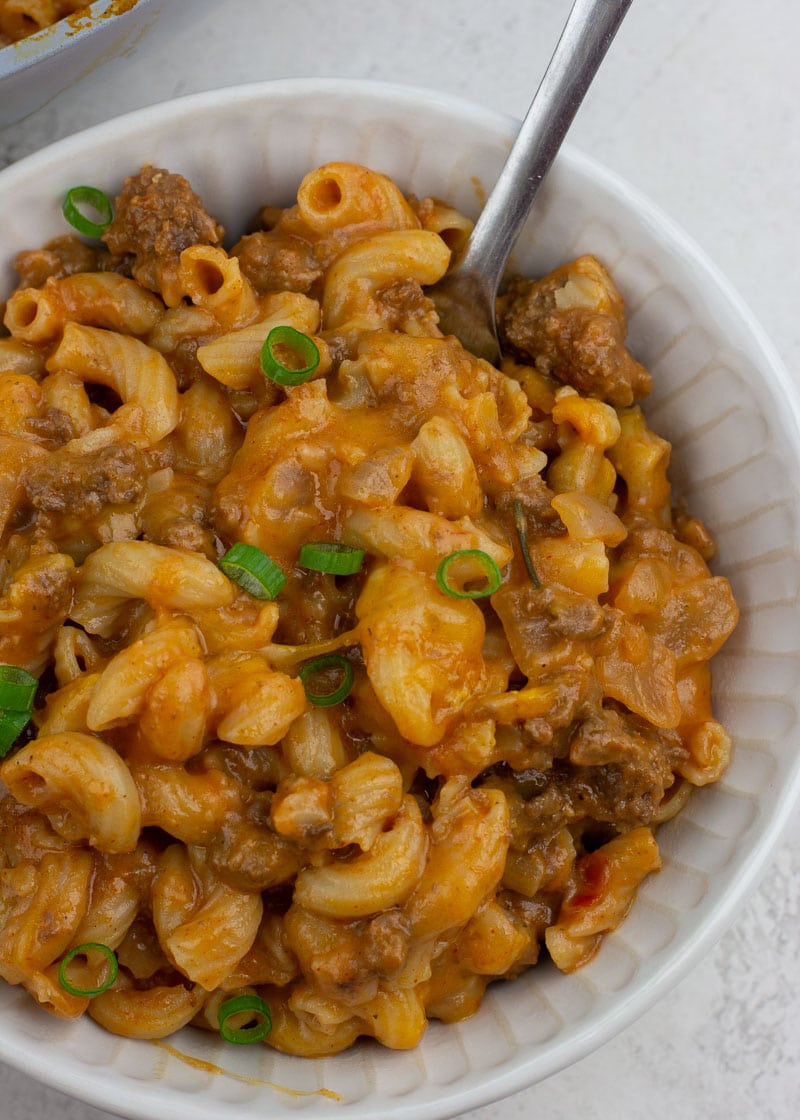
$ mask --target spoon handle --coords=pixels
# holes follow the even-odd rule
[[[630,5],[633,0],[575,0],[560,38],[505,164],[473,229],[466,252],[458,263],[461,274],[474,272],[492,298],[499,284],[507,259],[538,190],[558,151],[573,119]]]

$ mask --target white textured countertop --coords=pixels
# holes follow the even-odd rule
[[[572,130],[571,141],[634,183],[685,227],[728,276],[761,321],[800,384],[800,73],[797,61],[800,7],[796,0],[637,0]],[[570,0],[379,0],[347,5],[328,0],[229,0],[202,8],[197,23],[165,45],[157,43],[103,70],[23,123],[0,132],[0,167],[62,136],[132,108],[184,93],[263,78],[310,75],[368,77],[445,90],[519,117],[523,114],[568,11]],[[800,820],[795,819],[755,895],[717,947],[671,994],[620,1036],[575,1066],[520,1095],[466,1114],[472,1120],[502,1120],[539,1115],[597,1120],[633,1120],[646,1112],[649,1120],[796,1120],[800,1112]],[[0,1120],[107,1120],[108,1114],[72,1101],[0,1065]]]

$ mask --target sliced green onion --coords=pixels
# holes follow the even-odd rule
[[[514,519],[524,563],[531,581],[536,589],[542,586],[531,557],[527,539],[527,529],[522,502],[517,498],[513,504]]]
[[[63,215],[72,227],[88,237],[99,238],[113,220],[113,206],[107,195],[101,189],[83,185],[71,188],[67,193],[62,206]],[[100,215],[102,221],[98,223],[88,218],[78,209],[78,205],[88,205]]]
[[[298,385],[310,379],[319,366],[320,356],[318,347],[309,336],[288,325],[280,325],[271,329],[262,347],[260,354],[261,367],[265,375],[278,384],[285,386]]]
[[[309,542],[302,546],[298,562],[301,567],[312,570],[338,575],[349,575],[358,572],[362,565],[365,554],[363,550],[338,543],[318,542]]]
[[[300,668],[299,675],[304,687],[307,698],[311,704],[317,707],[327,707],[336,705],[346,698],[352,689],[354,681],[354,672],[351,663],[344,657],[338,654],[327,654],[319,657],[307,663]],[[308,682],[318,674],[336,668],[342,675],[342,679],[339,685],[329,692],[314,692]]]
[[[118,973],[118,962],[115,953],[107,946],[101,943],[89,942],[77,946],[70,950],[61,961],[58,972],[58,980],[61,987],[71,995],[84,998],[92,998],[103,993],[114,983]],[[74,958],[79,955],[87,955],[94,951],[101,953],[106,960],[108,974],[105,980],[97,986],[92,988],[81,988],[71,982],[67,976],[67,968]]]
[[[258,996],[245,994],[227,1000],[219,1007],[218,1020],[221,1035],[228,1042],[239,1044],[247,1044],[259,1042],[269,1034],[272,1028],[271,1014],[268,1004]],[[251,1025],[237,1027],[230,1025],[230,1020],[243,1014],[247,1013],[246,1024],[254,1020]]]
[[[32,713],[30,709],[22,711],[12,711],[0,709],[0,758],[4,757],[13,746],[32,718]]]
[[[17,712],[31,710],[38,685],[38,679],[24,669],[12,665],[0,664],[0,708]]]
[[[259,548],[242,542],[236,542],[219,561],[219,567],[232,580],[256,598],[264,600],[274,600],[285,584],[287,579],[279,566]]]
[[[478,549],[462,549],[453,552],[442,560],[436,572],[436,582],[441,591],[451,597],[475,599],[491,595],[501,586],[502,576],[498,565],[488,554]],[[454,565],[461,567],[466,562],[471,572],[460,587],[451,582],[450,570]],[[466,583],[476,578],[472,573],[475,566],[479,567],[485,579],[484,585],[475,589],[467,590]]]

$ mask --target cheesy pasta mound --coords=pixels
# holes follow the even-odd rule
[[[584,255],[542,278],[510,280],[498,303],[503,365],[497,369],[442,334],[426,285],[435,284],[470,233],[470,221],[439,199],[408,197],[383,174],[341,161],[309,172],[290,207],[265,206],[252,231],[226,250],[223,229],[183,177],[148,165],[122,185],[111,220],[93,244],[67,234],[15,258],[20,284],[6,301],[0,351],[0,686],[6,752],[0,775],[0,975],[61,1018],[87,1014],[115,1034],[155,1039],[190,1024],[299,1055],[334,1054],[366,1035],[391,1048],[415,1047],[431,1018],[451,1023],[475,1012],[490,981],[514,978],[546,956],[563,972],[581,967],[624,918],[644,877],[660,868],[655,826],[680,810],[693,788],[718,780],[730,757],[730,738],[712,715],[709,661],[735,627],[738,612],[726,579],[709,574],[714,545],[702,523],[673,506],[667,471],[671,446],[649,428],[640,404],[651,377],[626,349],[624,301],[601,262]],[[30,678],[30,711],[16,712]]]

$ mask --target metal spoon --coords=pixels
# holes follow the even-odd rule
[[[442,280],[426,291],[435,302],[444,334],[454,334],[471,352],[496,364],[500,357],[495,315],[496,297],[506,262],[540,186],[555,157],[581,103],[633,0],[575,0],[560,38],[504,166],[475,225],[464,253]]]

